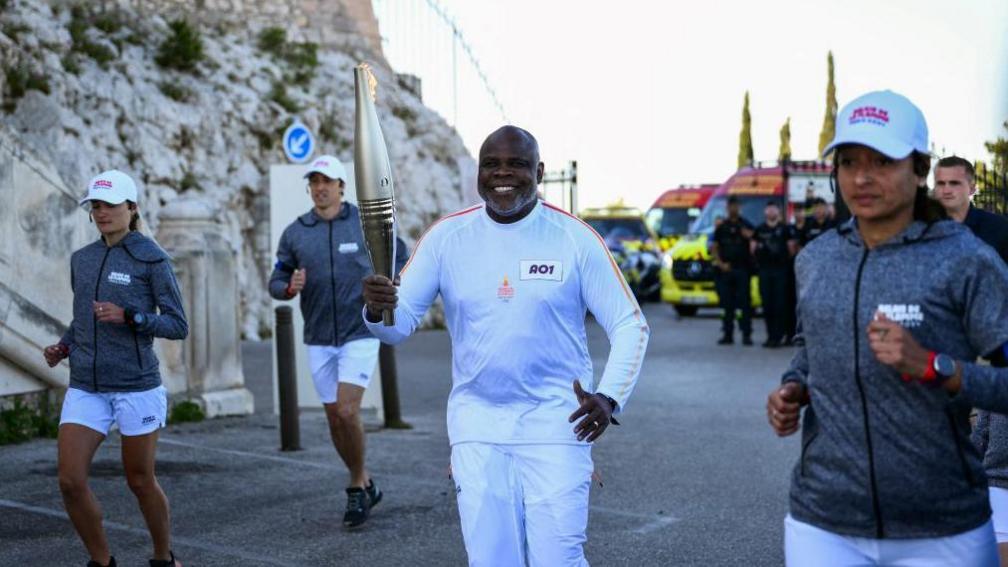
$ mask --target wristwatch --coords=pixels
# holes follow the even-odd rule
[[[946,354],[938,353],[933,356],[932,367],[935,377],[934,379],[936,384],[940,384],[953,377],[957,370],[957,363],[952,357]]]
[[[126,324],[132,328],[135,328],[144,325],[146,318],[144,314],[140,312],[136,312],[128,308],[124,310],[124,317]]]
[[[605,394],[597,394],[610,403],[611,408],[611,412],[615,413],[617,408],[618,404],[615,399]],[[620,425],[616,419],[610,415],[610,422],[615,425]]]

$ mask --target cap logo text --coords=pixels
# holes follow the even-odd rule
[[[849,120],[849,124],[853,125],[859,123],[866,122],[882,126],[889,124],[889,115],[888,110],[872,106],[865,106],[854,109],[851,114]]]

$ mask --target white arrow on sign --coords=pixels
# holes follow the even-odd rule
[[[292,136],[290,140],[290,150],[292,154],[296,155],[300,155],[304,153],[304,147],[308,140],[308,135],[306,133],[299,136]]]

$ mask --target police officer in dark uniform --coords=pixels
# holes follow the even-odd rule
[[[797,249],[790,227],[782,221],[780,205],[775,201],[768,201],[765,210],[765,221],[756,228],[751,244],[758,266],[759,285],[767,331],[767,340],[761,345],[766,348],[780,347],[787,337],[788,315],[789,305],[788,301],[790,262]]]
[[[806,218],[805,225],[803,229],[800,243],[803,248],[806,245],[818,236],[834,227],[833,221],[829,216],[829,207],[827,202],[820,198],[815,198],[808,203],[812,209],[812,214],[810,218]]]
[[[727,204],[728,216],[714,232],[711,253],[715,267],[719,269],[720,289],[720,302],[723,309],[723,335],[717,344],[726,345],[733,344],[734,323],[736,310],[741,310],[741,318],[739,322],[743,345],[752,346],[750,280],[752,267],[750,243],[753,233],[753,226],[740,216],[740,204],[737,197],[729,196]]]

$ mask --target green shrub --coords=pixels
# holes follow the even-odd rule
[[[296,102],[290,97],[283,82],[275,81],[269,95],[269,99],[275,102],[283,108],[289,113],[293,114],[298,112],[300,108]]]
[[[185,20],[179,19],[170,23],[171,33],[160,45],[155,60],[157,64],[165,68],[173,69],[190,72],[196,70],[197,66],[204,58],[203,44],[200,32]]]
[[[26,405],[21,397],[16,397],[9,408],[0,410],[0,445],[19,443],[38,437],[55,438],[58,432],[58,413],[48,402],[48,394],[43,394],[37,407]]]
[[[184,172],[183,178],[179,182],[178,192],[180,193],[195,189],[200,189],[200,186],[194,173],[190,171]]]
[[[43,74],[31,71],[27,66],[22,64],[4,69],[6,88],[4,92],[2,108],[6,112],[13,112],[19,99],[23,97],[28,90],[37,90],[47,94],[51,92],[47,77]]]
[[[93,21],[93,26],[108,34],[112,34],[118,31],[122,26],[122,22],[118,13],[114,12],[112,13],[106,13],[96,16]]]
[[[168,422],[172,424],[190,422],[199,422],[205,420],[205,415],[201,407],[193,401],[185,400],[173,405],[169,414]]]
[[[160,83],[159,84],[159,88],[164,95],[173,100],[180,102],[187,101],[191,94],[191,91],[184,86],[165,81]]]
[[[286,33],[284,29],[277,27],[269,27],[264,29],[260,32],[257,45],[260,50],[271,54],[278,57],[282,57],[286,44]]]
[[[88,38],[87,31],[91,26],[88,13],[82,5],[74,5],[71,9],[71,20],[68,26],[68,30],[72,41],[71,51],[75,53],[81,53],[95,60],[104,68],[108,63],[116,58],[116,54],[106,45],[92,41]],[[110,26],[109,21],[103,20],[103,25]]]
[[[318,44],[313,42],[287,42],[286,33],[281,27],[269,27],[260,32],[257,45],[260,50],[270,54],[277,60],[285,64],[285,69],[289,72],[284,75],[289,82],[306,83],[310,82],[314,71],[319,66],[318,53]]]
[[[77,76],[80,72],[80,66],[78,61],[75,55],[71,53],[63,57],[61,61],[64,70]]]
[[[20,35],[26,32],[30,32],[31,28],[23,24],[15,24],[5,23],[0,30],[5,35],[12,39],[16,43],[18,42]]]

